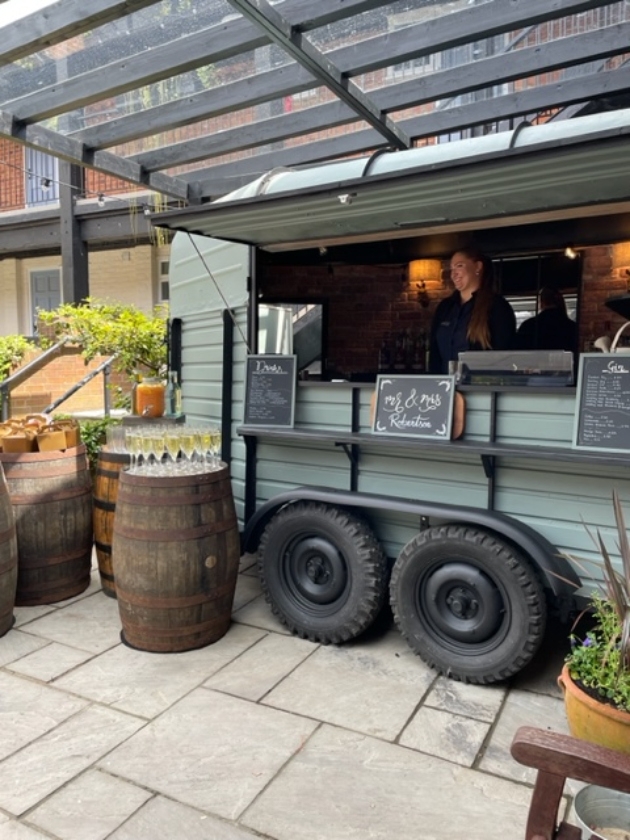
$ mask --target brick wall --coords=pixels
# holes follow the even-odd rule
[[[627,321],[604,305],[608,298],[626,294],[630,281],[630,242],[610,246],[602,246],[585,249],[582,255],[583,262],[582,285],[583,289],[580,316],[580,344],[583,349],[590,349],[592,342],[602,335],[608,335],[612,339],[616,330]],[[630,336],[624,334],[622,343],[630,344]]]
[[[86,366],[78,347],[64,347],[59,356],[51,360],[45,367],[11,392],[11,414],[15,416],[40,412],[102,362],[106,357],[97,357]],[[104,407],[103,375],[98,375],[56,410],[60,413],[68,413],[84,411],[100,411]],[[115,373],[110,378],[110,384],[121,386],[126,394],[132,389],[130,383],[123,375]],[[34,350],[22,363],[25,364],[40,353]]]

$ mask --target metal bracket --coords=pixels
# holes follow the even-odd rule
[[[486,478],[490,479],[494,478],[495,470],[495,456],[492,455],[482,454],[481,459],[484,471]]]
[[[344,451],[350,462],[353,466],[357,467],[359,462],[360,450],[357,444],[349,444],[341,442],[335,442],[335,446],[341,447]]]

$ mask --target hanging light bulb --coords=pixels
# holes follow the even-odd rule
[[[48,192],[48,191],[52,185],[52,182],[50,178],[46,177],[42,177],[40,183],[41,188],[43,192]]]
[[[100,193],[97,198],[97,203],[100,208],[104,207],[105,205],[105,198],[104,194]]]
[[[143,209],[144,216],[149,217],[151,214],[151,208],[147,205],[145,205]]]

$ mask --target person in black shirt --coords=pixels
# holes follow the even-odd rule
[[[451,260],[450,267],[451,279],[455,289],[452,295],[440,302],[434,315],[431,329],[429,367],[431,373],[448,373],[448,362],[457,360],[460,352],[471,350],[502,350],[511,348],[515,337],[516,323],[514,312],[508,302],[493,290],[492,275],[492,265],[490,259],[472,247],[456,251]]]
[[[565,350],[576,354],[578,346],[578,331],[577,324],[568,317],[566,306],[562,293],[552,288],[544,287],[539,293],[539,313],[534,317],[528,319],[522,323],[517,332],[514,348],[519,349]]]

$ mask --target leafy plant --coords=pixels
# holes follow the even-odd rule
[[[167,363],[167,309],[163,306],[156,307],[151,316],[132,305],[87,298],[84,304],[63,304],[55,310],[37,312],[42,323],[52,326],[57,339],[67,337],[80,346],[86,363],[98,355],[115,355],[114,368],[132,376],[140,370],[145,370],[156,376],[165,370]]]
[[[617,571],[614,567],[599,530],[596,536],[589,532],[601,556],[604,579],[603,589],[592,596],[591,603],[594,626],[581,638],[575,635],[571,637],[571,650],[566,660],[571,678],[578,681],[592,694],[622,709],[630,711],[630,547],[620,500],[615,490],[613,494],[613,505],[618,538],[617,546],[622,560],[622,572]]]
[[[99,451],[106,441],[107,429],[112,426],[120,424],[120,420],[112,417],[105,417],[94,419],[85,419],[79,420],[82,441],[85,445],[88,459],[92,473],[95,471],[97,464]]]
[[[10,335],[8,336],[0,336],[0,381],[6,378],[11,372],[22,360],[25,354],[32,348],[32,344],[26,337],[19,335]]]

